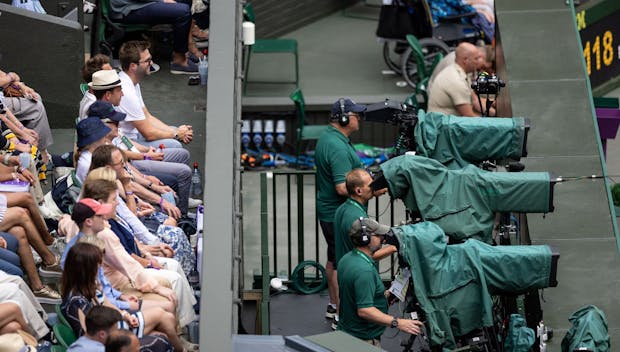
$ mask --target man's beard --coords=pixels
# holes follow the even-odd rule
[[[369,249],[371,253],[372,254],[373,254],[380,249],[381,249],[382,245],[383,244],[380,244],[376,246],[370,245],[369,244]]]

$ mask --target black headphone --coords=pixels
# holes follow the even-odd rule
[[[361,231],[355,233],[351,238],[352,242],[357,246],[365,246],[369,244],[370,244],[371,240],[370,236],[367,231],[367,227],[362,216],[359,219],[361,227]]]
[[[345,111],[345,101],[344,97],[339,99],[340,110],[339,114],[335,115],[334,118],[335,120],[336,118],[340,126],[344,126],[343,127],[348,125],[350,120],[348,115]]]

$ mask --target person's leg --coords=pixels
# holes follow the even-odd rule
[[[27,276],[30,283],[30,288],[34,291],[38,291],[42,289],[43,285],[40,279],[32,253],[30,249],[30,245],[27,236],[23,227],[15,226],[8,229],[8,233],[9,231],[19,243],[17,251],[17,254],[20,258],[22,267]]]
[[[190,159],[190,155],[189,151],[181,147],[182,148],[168,148],[164,149],[164,159],[163,161],[176,163],[187,164]]]
[[[195,320],[195,313],[193,307],[197,302],[194,296],[190,285],[185,276],[181,277],[178,273],[168,270],[146,269],[145,270],[154,277],[160,279],[167,280],[171,285],[176,294],[178,303],[177,312],[177,318],[181,327],[183,327]]]
[[[175,189],[178,197],[177,205],[183,215],[187,214],[188,208],[189,190],[191,183],[192,172],[188,165],[184,164],[159,161],[135,161],[131,163],[142,172],[148,175],[154,175],[167,185]],[[172,183],[170,179],[174,180],[174,183]]]
[[[164,333],[177,351],[183,351],[183,346],[176,332],[176,325],[175,316],[171,313],[165,311],[161,308],[151,308],[145,309],[143,306],[142,313],[145,321],[144,334],[148,334],[153,331],[156,331]]]
[[[139,134],[137,140],[140,144],[147,146],[151,146],[155,148],[158,148],[162,143],[165,147],[165,149],[170,148],[182,148],[182,146],[181,142],[177,141],[178,140],[167,138],[169,139],[160,139],[151,141],[147,141],[143,136]]]
[[[6,249],[4,248],[0,248],[0,270],[6,272],[7,274],[14,275],[22,277],[24,274],[21,268],[21,264],[19,256],[16,253],[19,247],[17,239],[13,236],[8,233],[0,232],[0,236],[6,241],[7,245]]]
[[[5,302],[0,304],[0,334],[5,333],[11,332],[15,332],[19,329],[25,330],[29,330],[28,325],[25,320],[21,312],[20,308],[18,304],[14,302]],[[7,328],[12,331],[6,331]],[[13,329],[16,327],[18,329]]]
[[[327,243],[327,261],[325,267],[327,280],[330,305],[335,305],[337,310],[339,299],[338,289],[337,272],[334,265],[335,259],[335,253],[334,232],[333,228],[334,224],[329,222],[320,221],[320,225],[324,236]]]
[[[31,221],[29,212],[25,209],[20,207],[8,207],[4,217],[0,223],[0,231],[6,231],[16,226],[24,228],[29,243],[41,257],[45,265],[52,265],[56,263],[57,259],[55,255],[51,252],[44,242],[32,221]],[[16,233],[12,233],[15,237],[19,239]]]
[[[40,95],[36,101],[24,98],[10,98],[5,97],[6,106],[24,126],[37,132],[39,136],[39,140],[38,147],[43,151],[53,143],[53,139],[47,116],[46,110],[43,104]]]
[[[45,320],[47,319],[47,315],[28,287],[22,279],[16,276],[6,275],[1,278],[0,289],[0,302],[7,301],[14,301],[19,305],[22,315],[32,331],[33,335],[39,340],[49,333],[49,329],[46,325]]]
[[[191,14],[189,6],[183,3],[155,2],[136,10],[131,11],[130,13],[123,17],[122,22],[129,23],[161,24],[168,23],[173,25],[173,40],[174,62],[181,64],[186,63],[185,53],[188,51],[188,37],[191,26]]]
[[[31,194],[23,192],[18,192],[14,193],[9,193],[5,194],[7,199],[7,206],[12,207],[21,207],[27,209],[29,213],[29,217],[33,222],[46,245],[51,245],[54,241],[53,237],[48,231],[47,225],[45,223]]]

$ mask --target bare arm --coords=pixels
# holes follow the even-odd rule
[[[392,315],[385,314],[375,307],[368,307],[366,308],[358,308],[357,313],[360,318],[382,325],[386,326],[390,326],[393,319]],[[406,319],[398,318],[398,329],[405,332],[412,334],[418,334],[423,323],[417,320]]]
[[[378,261],[391,255],[392,254],[397,252],[397,248],[393,245],[386,245],[380,249],[375,252],[372,257],[375,261]]]
[[[455,107],[458,113],[458,116],[469,117],[478,117],[479,115],[475,113],[471,104],[461,104],[463,105],[458,105]]]
[[[338,195],[347,197],[348,196],[348,192],[347,192],[345,182],[335,185],[335,190]]]

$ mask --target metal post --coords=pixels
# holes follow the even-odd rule
[[[269,246],[268,225],[268,201],[267,180],[265,172],[260,174],[261,204],[261,273],[262,295],[260,305],[261,333],[264,335],[269,335],[270,333],[269,312],[270,296],[270,278],[268,244]]]
[[[303,178],[303,174],[299,173],[296,174],[297,190],[297,206],[298,240],[298,262],[304,261],[304,201]]]
[[[206,149],[204,165],[206,205],[204,231],[201,292],[200,333],[201,351],[232,351],[232,335],[236,334],[238,325],[239,281],[240,237],[240,207],[239,184],[240,180],[239,157],[239,123],[241,119],[241,1],[219,0],[212,0],[210,4],[211,16],[210,30],[212,34],[210,41],[209,70],[207,100],[206,129],[205,133]]]

